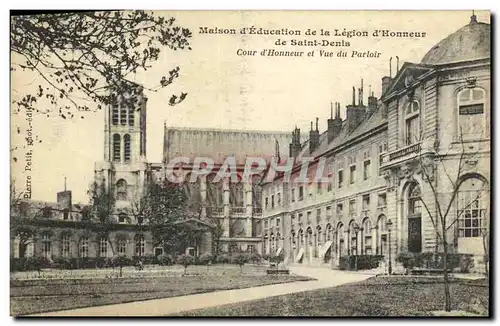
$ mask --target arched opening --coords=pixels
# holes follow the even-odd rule
[[[126,163],[130,162],[131,158],[131,137],[129,134],[125,134],[127,135],[124,135],[124,160]]]
[[[242,179],[238,174],[238,178],[237,182],[232,182],[230,179],[230,203],[231,207],[236,207],[240,208],[244,207],[244,192]]]
[[[201,209],[201,197],[200,182],[200,178],[195,174],[191,173],[187,173],[184,180],[184,189],[187,199],[187,205],[189,210],[196,213],[199,213]]]
[[[409,185],[407,195],[407,228],[408,250],[409,252],[418,253],[422,251],[422,221],[421,213],[422,209],[421,194],[420,186],[414,181],[413,183]]]
[[[337,259],[339,259],[344,255],[345,239],[345,235],[344,224],[341,222],[339,222],[336,229],[336,247]]]
[[[123,200],[123,201],[127,200],[128,196],[127,189],[127,182],[123,179],[121,179],[117,181],[116,186],[117,200]]]
[[[388,242],[386,226],[387,221],[387,217],[383,214],[378,217],[377,224],[376,235],[377,233],[377,243],[376,254],[379,255],[386,255],[388,251]]]
[[[488,232],[489,226],[489,216],[488,212],[489,204],[489,197],[488,184],[480,178],[472,176],[463,180],[460,184],[457,196],[458,238],[476,238],[481,237]]]
[[[212,174],[207,175],[206,179],[207,191],[208,214],[218,212],[219,209],[223,207],[223,193],[222,182],[214,182],[216,175],[215,173],[210,173]]]
[[[261,180],[261,176],[257,175],[253,175],[251,178],[252,188],[252,203],[253,211],[256,213],[261,213],[262,201],[262,185],[260,184]]]
[[[357,232],[358,232],[355,227],[356,224],[355,220],[351,220],[348,225],[348,255],[357,255],[359,254],[357,249],[358,247],[358,243],[357,245],[358,240],[358,236]]]
[[[120,162],[121,160],[121,138],[119,134],[114,134],[113,137],[113,161],[116,162]]]
[[[373,254],[372,253],[372,227],[370,218],[366,217],[363,221],[362,226],[362,246],[361,251],[362,249],[362,254],[369,255]]]

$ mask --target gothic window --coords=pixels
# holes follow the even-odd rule
[[[458,133],[459,137],[470,138],[477,138],[481,136],[485,128],[485,114],[484,110],[485,98],[485,91],[479,88],[474,88],[470,89],[465,89],[458,94],[458,110],[459,128]]]
[[[419,142],[420,138],[420,106],[418,101],[414,100],[406,104],[405,113],[405,139],[406,145],[410,145]]]
[[[124,179],[120,179],[117,183],[116,186],[117,196],[117,200],[127,200],[127,183]]]
[[[185,177],[184,184],[184,188],[187,198],[188,202],[188,206],[193,210],[197,210],[201,203],[200,180],[196,174],[188,173]]]
[[[487,229],[488,225],[487,226],[488,221],[487,210],[489,203],[486,184],[481,180],[477,178],[469,178],[461,183],[457,196],[458,206],[458,227],[459,237],[481,237],[483,231]]]
[[[68,258],[70,257],[70,238],[69,234],[64,234],[62,237],[61,242],[62,246],[61,251],[63,257]]]
[[[113,161],[118,162],[121,160],[121,138],[119,134],[114,134],[113,137]]]
[[[414,184],[410,189],[408,197],[408,213],[411,215],[419,215],[421,214],[422,206],[421,197],[420,199],[421,193],[420,188],[418,184]]]
[[[134,112],[134,108],[132,107],[130,107],[129,112],[128,120],[129,126],[134,126],[135,121],[133,120],[135,119]]]
[[[236,207],[243,207],[244,203],[243,188],[243,184],[240,179],[239,177],[237,183],[230,182],[230,202],[231,206]],[[271,208],[274,208],[274,196],[272,196],[272,201]]]
[[[130,162],[131,152],[131,138],[129,134],[126,134],[124,137],[124,161],[126,162]]]
[[[122,125],[126,125],[127,123],[127,108],[125,107],[121,107],[120,110],[120,124]]]
[[[144,256],[145,254],[145,241],[144,236],[140,235],[136,235],[135,238],[135,255],[138,256]]]
[[[88,237],[82,237],[80,241],[80,249],[79,247],[80,257],[86,258],[87,256],[88,258],[88,253],[89,241]]]
[[[252,176],[252,195],[253,207],[258,208],[262,207],[261,206],[262,190],[262,185],[260,184],[261,178],[258,176]]]
[[[112,111],[112,124],[114,125],[118,125],[119,121],[119,110],[118,106],[113,106]]]
[[[99,257],[105,257],[107,256],[108,246],[108,241],[106,237],[103,237],[99,238],[99,247],[98,249]]]

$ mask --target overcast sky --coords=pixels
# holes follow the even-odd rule
[[[148,93],[147,141],[148,161],[161,162],[164,120],[168,126],[262,130],[291,131],[296,125],[306,133],[310,122],[319,116],[320,132],[325,130],[331,101],[341,102],[341,114],[345,115],[345,106],[351,102],[353,85],[358,88],[362,77],[365,85],[365,104],[370,84],[376,96],[380,96],[381,77],[389,74],[389,57],[400,56],[400,66],[406,61],[418,63],[427,51],[436,43],[469,22],[471,11],[439,12],[379,12],[375,11],[355,12],[326,11],[304,12],[160,12],[167,16],[174,15],[181,26],[190,28],[192,32],[192,51],[175,51],[165,50],[153,69],[135,76],[135,82],[153,85],[174,66],[180,66],[180,76],[173,85],[159,93]],[[32,190],[32,199],[55,201],[57,192],[63,189],[65,175],[68,189],[72,190],[74,201],[87,202],[86,190],[93,177],[94,162],[103,160],[104,118],[102,112],[85,114],[84,119],[38,118],[34,120],[34,130],[43,141],[33,149]],[[353,38],[312,36],[208,35],[199,34],[199,26],[224,28],[259,27],[270,29],[286,28],[291,29],[361,30],[388,29],[392,31],[426,32],[425,38]],[[278,37],[286,41],[311,39],[348,40],[352,45],[341,49],[348,51],[348,58],[331,58],[319,57],[319,49],[337,52],[339,47],[294,47],[273,45]],[[269,48],[280,50],[308,51],[315,50],[315,57],[290,58],[237,56],[237,50],[260,50]],[[12,75],[12,97],[22,94],[24,89],[37,83],[37,76],[17,72]],[[24,172],[25,161],[22,148],[15,155],[20,158],[12,167],[12,176],[22,191],[28,172]],[[187,100],[173,108],[167,104],[170,94],[188,92]],[[380,58],[350,58],[351,50],[381,52]],[[489,12],[476,12],[479,21],[489,23]],[[13,125],[24,116],[12,116]],[[393,76],[395,72],[395,59],[393,59]],[[13,142],[20,141],[13,134]]]

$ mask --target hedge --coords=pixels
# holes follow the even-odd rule
[[[339,269],[344,270],[362,270],[373,269],[379,267],[380,262],[383,260],[384,256],[380,255],[350,255],[348,256],[344,256],[340,258],[339,263]]]
[[[426,252],[418,253],[402,252],[396,257],[396,261],[402,263],[403,267],[407,269],[419,268],[432,269],[444,269],[444,253],[440,252]],[[457,269],[463,273],[469,273],[474,266],[473,254],[453,253],[448,253],[447,257],[448,269],[452,270]]]

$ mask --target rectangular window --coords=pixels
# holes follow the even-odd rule
[[[322,194],[322,186],[321,181],[318,181],[317,184],[317,192],[318,194]]]
[[[80,244],[80,256],[84,258],[88,257],[88,238],[82,238]]]
[[[280,220],[278,217],[276,220],[276,226],[279,227],[280,225]]]
[[[291,191],[291,202],[295,202],[295,188],[292,188]]]
[[[69,218],[69,208],[68,210],[67,208],[63,210],[63,220],[68,220]]]
[[[370,196],[368,193],[367,195],[363,195],[363,210],[369,210],[370,202]]]
[[[419,117],[420,116],[416,115],[414,116],[406,119],[406,145],[416,144],[419,140],[420,135],[419,134]]]
[[[99,244],[99,256],[102,257],[107,257],[107,239],[105,238],[101,238]]]
[[[364,162],[364,180],[366,180],[370,178],[371,176],[371,160],[367,160],[365,161]]]
[[[486,228],[486,210],[487,204],[485,200],[479,195],[477,191],[460,191],[458,194],[458,210],[459,218],[458,223],[459,237],[478,237],[482,236],[482,230]]]
[[[62,239],[62,256],[66,258],[69,258],[70,256],[70,239],[68,235],[64,235]]]
[[[461,105],[459,108],[459,122],[460,126],[459,135],[468,136],[480,136],[484,129],[484,105],[482,102],[481,104]]]
[[[248,253],[252,253],[256,252],[255,247],[255,245],[247,245],[247,251]]]
[[[355,214],[356,212],[356,203],[355,199],[353,199],[349,201],[349,212],[350,216],[351,214]]]
[[[120,239],[118,242],[117,249],[119,254],[125,254],[126,252],[126,241],[124,239]]]
[[[338,188],[342,188],[343,186],[343,170],[339,170],[338,173]]]
[[[304,197],[304,190],[303,186],[300,186],[299,189],[299,201],[302,201]]]
[[[332,217],[331,206],[327,206],[326,209],[326,216],[327,218],[331,218]]]
[[[311,215],[312,215],[311,211],[308,211],[307,214],[307,222],[310,223],[311,221]]]
[[[317,223],[320,223],[321,221],[321,209],[317,209],[317,215],[316,213],[317,217],[316,217],[317,219]]]
[[[387,201],[386,197],[386,193],[380,193],[378,196],[378,207],[386,207],[386,199]]]
[[[304,214],[300,213],[298,215],[298,222],[302,222],[303,215]]]
[[[350,168],[350,184],[354,184],[356,181],[356,165],[351,165]]]
[[[269,199],[268,197],[265,197],[265,209],[267,210],[268,209],[268,205]]]
[[[337,215],[341,215],[343,212],[343,205],[344,204],[340,203],[338,204],[337,205],[337,209],[336,211]]]
[[[281,193],[278,193],[277,196],[277,205],[280,206],[281,206]]]
[[[274,209],[275,206],[274,195],[271,195],[271,209]]]

